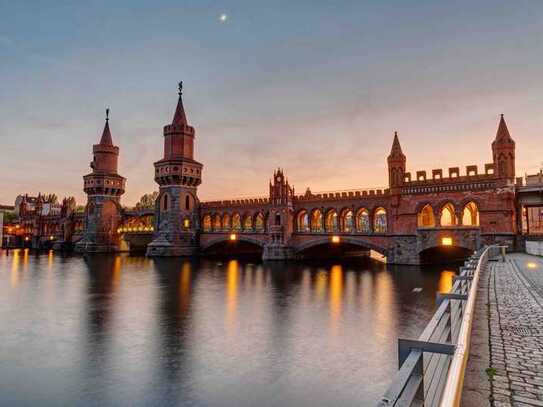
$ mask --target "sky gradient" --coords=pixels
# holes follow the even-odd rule
[[[538,171],[543,160],[543,1],[522,1],[346,1],[159,1],[17,2],[0,0],[0,204],[10,204],[18,194],[43,192],[75,197],[80,204],[85,203],[82,176],[90,171],[92,144],[99,142],[107,106],[111,107],[110,124],[114,143],[120,147],[120,174],[127,178],[127,190],[122,202],[132,206],[143,193],[159,189],[153,178],[153,163],[162,157],[162,126],[171,122],[177,99],[177,81],[184,80],[184,103],[189,121],[196,129],[196,159],[205,165],[199,193],[201,200],[266,195],[267,183],[275,168],[282,167],[299,193],[309,186],[316,191],[386,186],[386,162],[395,129],[399,134],[409,171],[460,166],[463,172],[466,165],[491,162],[491,144],[502,112],[517,144],[517,176]],[[223,12],[229,19],[220,22]]]

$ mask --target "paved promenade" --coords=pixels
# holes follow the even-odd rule
[[[491,262],[481,277],[477,299],[470,354],[464,385],[462,405],[470,407],[475,406],[543,406],[543,258],[524,254],[509,254],[505,262]]]

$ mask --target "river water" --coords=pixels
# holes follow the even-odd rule
[[[0,253],[0,405],[166,405],[201,406],[373,406],[386,389],[397,369],[397,337],[417,338],[435,309],[435,293],[450,289],[455,268],[388,266],[373,260],[279,264],[237,259],[151,259],[118,255],[88,257],[62,256],[52,252],[39,254],[20,250]]]

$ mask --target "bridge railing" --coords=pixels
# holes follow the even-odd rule
[[[449,293],[438,294],[438,309],[417,340],[399,339],[398,346],[400,368],[389,388],[377,406],[439,406],[444,407],[459,406],[463,382],[463,376],[469,353],[469,344],[478,282],[481,271],[487,264],[490,256],[496,255],[499,251],[499,246],[489,246],[474,253],[461,268],[459,275],[454,277],[454,283]]]

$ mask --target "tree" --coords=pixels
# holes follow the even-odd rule
[[[144,194],[136,205],[136,209],[153,209],[155,205],[155,202],[158,196],[158,192],[156,190],[155,192],[148,194]]]

